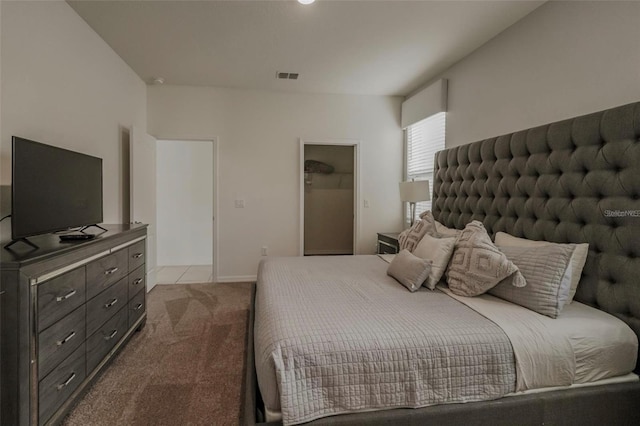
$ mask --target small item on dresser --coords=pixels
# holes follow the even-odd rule
[[[390,263],[388,268],[387,273],[412,292],[416,291],[420,288],[427,278],[431,270],[432,261],[420,258],[405,249],[399,252]]]
[[[456,246],[447,271],[447,284],[453,293],[462,296],[477,296],[486,292],[507,277],[513,275],[512,285],[518,287],[526,286],[526,281],[515,264],[511,261],[494,245],[482,223],[478,221],[473,221],[465,227],[457,240]]]
[[[61,242],[66,242],[85,241],[93,239],[97,236],[93,234],[64,234],[59,236]]]

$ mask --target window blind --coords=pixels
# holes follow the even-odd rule
[[[405,160],[406,176],[406,180],[429,180],[431,193],[433,193],[433,183],[434,161],[435,153],[445,148],[446,112],[440,112],[406,128],[406,156]],[[423,211],[431,209],[431,201],[416,203],[416,219]],[[411,221],[408,203],[405,209],[405,217],[408,223]]]

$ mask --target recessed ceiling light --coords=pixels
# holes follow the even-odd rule
[[[152,82],[155,85],[160,85],[164,84],[165,81],[163,77],[157,77],[153,79]]]
[[[315,0],[297,0],[300,4],[307,5],[314,3]]]

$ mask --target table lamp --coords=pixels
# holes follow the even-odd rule
[[[411,225],[413,225],[415,220],[415,210],[417,202],[426,201],[430,201],[429,180],[412,180],[410,181],[400,182],[399,186],[401,202],[409,202],[410,206],[411,221]]]

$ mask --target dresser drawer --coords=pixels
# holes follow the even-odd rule
[[[128,329],[128,310],[125,305],[118,313],[109,320],[97,331],[87,339],[87,350],[86,354],[87,360],[87,371],[93,371],[115,345],[124,335]]]
[[[128,247],[128,263],[129,271],[132,271],[145,263],[145,240],[142,240]]]
[[[86,291],[87,295],[87,299],[91,299],[114,283],[127,276],[128,272],[128,250],[126,248],[87,264],[86,269],[87,286]]]
[[[85,345],[83,342],[77,349],[46,377],[39,382],[39,424],[44,424],[61,405],[82,382],[86,376],[85,363],[86,365],[85,350]]]
[[[43,377],[50,373],[59,363],[73,352],[85,339],[85,306],[83,305],[39,334],[38,339],[38,369],[39,377]]]
[[[133,326],[138,319],[142,316],[146,309],[146,292],[140,292],[132,298],[129,303],[129,319],[128,324],[129,328]]]
[[[81,267],[76,269],[48,281],[38,286],[38,330],[43,330],[62,318],[85,302],[85,268]]]
[[[118,311],[123,307],[127,305],[127,289],[128,285],[126,277],[87,302],[87,336],[90,336]]]
[[[145,265],[142,265],[134,271],[130,273],[128,278],[129,286],[128,294],[130,299],[140,291],[146,288],[146,281],[145,276],[146,274]]]

